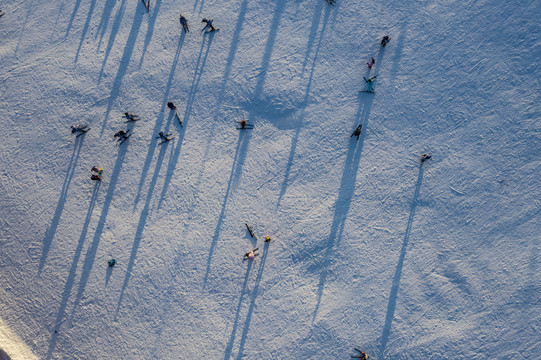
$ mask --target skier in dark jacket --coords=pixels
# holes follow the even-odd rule
[[[421,162],[423,162],[431,158],[431,155],[429,154],[422,154],[421,157]]]
[[[390,37],[386,35],[386,36],[383,37],[381,41],[381,44],[384,48],[389,41],[390,41]]]
[[[172,110],[178,109],[177,108],[174,104],[173,102],[168,102],[167,105],[167,107],[171,109]]]
[[[180,15],[179,20],[181,25],[183,26],[183,30],[186,32],[189,32],[188,22],[186,18],[181,14]]]
[[[359,125],[354,131],[351,135],[350,137],[356,136],[357,138],[358,141],[361,134],[362,129],[362,125]]]
[[[212,24],[213,20],[212,19],[208,19],[204,18],[202,21],[202,23],[206,23],[205,27],[201,30],[202,32],[206,30],[207,28],[211,28],[207,32],[217,31],[216,30]]]

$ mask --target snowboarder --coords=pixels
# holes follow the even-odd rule
[[[111,267],[115,266],[116,262],[116,259],[112,258],[114,259],[109,260],[108,262],[108,266]]]
[[[188,22],[186,18],[181,14],[180,15],[179,20],[181,25],[183,26],[183,31],[185,32],[189,32]]]
[[[165,134],[162,130],[159,134],[159,136],[155,138],[161,138],[163,141],[164,142],[168,141],[172,139],[173,138],[169,136],[173,135],[171,133]]]
[[[131,114],[127,112],[125,112],[124,117],[128,118],[127,119],[127,121],[136,121],[140,120],[139,116],[134,114]]]
[[[421,162],[423,162],[431,158],[431,155],[429,154],[422,154],[421,157]]]
[[[367,63],[368,68],[371,69],[375,63],[375,59],[373,58],[371,58],[371,61]]]
[[[386,36],[383,37],[381,41],[381,46],[385,47],[388,42],[390,41],[390,37],[386,35]]]
[[[204,18],[202,21],[202,23],[206,23],[205,27],[201,30],[201,32],[205,31],[208,27],[209,28],[211,29],[206,32],[210,32],[218,30],[212,25],[213,20],[212,19],[208,19]]]
[[[358,126],[351,135],[350,138],[354,136],[358,137],[357,138],[358,141],[361,134],[362,128],[362,124]]]
[[[257,255],[258,257],[259,255],[260,254],[256,253],[259,248],[256,248],[251,251],[245,254],[243,260],[244,260],[248,259],[253,261]]]
[[[364,352],[356,348],[353,348],[361,354],[352,356],[352,358],[357,358],[363,360],[368,360],[368,358],[369,356]]]

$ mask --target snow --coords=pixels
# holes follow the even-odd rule
[[[196,1],[188,4],[153,0],[148,14],[141,1],[107,0],[41,2],[26,0],[1,6],[7,13],[0,18],[0,130],[2,134],[0,182],[0,349],[12,357],[50,359],[192,359],[343,359],[355,354],[353,346],[364,350],[374,359],[537,359],[541,351],[541,281],[539,268],[541,169],[539,1],[506,2],[436,0],[371,2],[344,0],[332,7],[324,1]],[[202,17],[212,18],[219,32],[201,35]],[[131,128],[134,134],[121,147],[113,138],[113,133]],[[366,86],[362,78],[378,74],[374,94],[358,92]],[[92,130],[77,138],[70,131],[70,125],[88,123]],[[92,165],[104,169],[102,184],[89,180]],[[182,35],[177,14],[187,17],[192,32]],[[171,132],[176,139],[158,146],[158,132]],[[254,262],[241,260],[244,254],[257,246],[260,254]],[[141,121],[125,124],[125,111],[140,115]],[[241,118],[255,125],[253,130],[236,130]],[[175,102],[184,127],[165,104]],[[359,141],[349,136],[360,123],[363,127]],[[251,223],[259,240],[251,238],[244,224]],[[378,43],[385,34],[392,38],[385,48]],[[377,61],[370,73],[366,65],[372,56]],[[422,153],[431,153],[432,159],[420,164]],[[118,261],[114,268],[106,266],[111,257]]]

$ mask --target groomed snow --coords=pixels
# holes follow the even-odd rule
[[[382,1],[340,0],[332,7],[323,0],[151,1],[149,14],[140,0],[20,1],[1,4],[6,13],[0,19],[0,318],[39,359],[350,359],[358,347],[375,359],[539,359],[541,316],[539,249],[541,237],[540,15],[540,1],[425,0],[415,1]],[[202,17],[213,18],[219,32],[201,35]],[[362,93],[364,78],[377,74],[376,94]],[[134,134],[121,146],[112,138],[115,132],[131,128]],[[91,130],[77,139],[70,131],[70,125],[89,123]],[[92,165],[104,169],[102,184],[89,180]],[[171,132],[176,139],[160,146],[156,137],[160,131]],[[260,254],[254,262],[242,261],[242,254],[258,246]],[[178,13],[187,17],[192,32],[182,35]],[[142,117],[137,123],[126,123],[122,116],[127,110]],[[236,130],[240,118],[254,124],[254,130]],[[183,128],[165,104],[175,102]],[[364,125],[360,140],[349,137],[358,124]],[[251,223],[259,240],[251,239],[244,224]],[[418,157],[427,151],[433,158],[421,164]],[[385,34],[392,38],[385,48],[378,43]],[[370,73],[366,65],[372,56],[377,60]],[[106,266],[110,258],[118,260],[114,268]],[[22,352],[8,355],[32,359]]]

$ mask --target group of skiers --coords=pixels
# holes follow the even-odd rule
[[[201,32],[208,30],[205,32],[210,32],[219,30],[220,29],[216,29],[213,25],[213,20],[211,19],[203,18],[202,23],[205,23],[205,25]],[[179,21],[182,26],[185,33],[189,32],[188,20],[181,14],[179,16]]]

